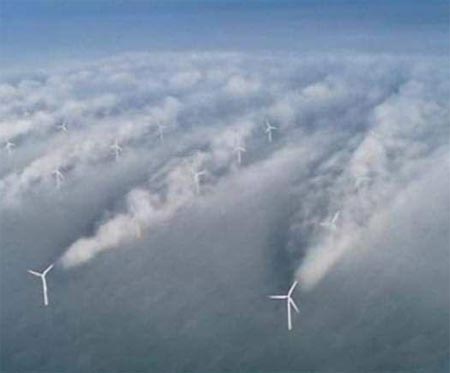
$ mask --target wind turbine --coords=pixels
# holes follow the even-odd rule
[[[360,175],[355,177],[355,181],[354,185],[357,190],[363,185],[369,183],[371,179],[367,176]]]
[[[164,131],[167,127],[167,126],[162,124],[158,122],[156,125],[157,125],[158,129],[159,136],[161,143],[164,143]]]
[[[338,230],[337,229],[336,223],[339,217],[340,213],[340,211],[337,211],[331,220],[320,223],[320,225],[334,231]]]
[[[111,147],[111,148],[114,152],[116,161],[118,161],[119,158],[121,153],[123,150],[121,146],[119,144],[117,138],[115,141]]]
[[[44,305],[47,306],[48,306],[49,302],[48,303],[47,285],[46,276],[51,269],[53,268],[54,264],[52,264],[49,266],[41,273],[32,270],[28,270],[29,273],[33,275],[41,278],[42,282],[43,291]]]
[[[247,150],[244,145],[242,145],[241,139],[239,135],[237,133],[233,151],[236,153],[238,164],[241,164],[242,162],[242,153],[245,153]]]
[[[61,124],[57,125],[57,128],[61,131],[67,133],[68,131],[67,122],[65,121],[64,120]]]
[[[137,238],[140,239],[142,238],[142,228],[140,222],[136,219],[134,219],[135,227],[135,233]]]
[[[377,141],[381,141],[384,140],[384,136],[374,130],[370,130],[369,132],[370,136],[371,136],[377,140]]]
[[[247,151],[246,150],[245,147],[244,147],[241,145],[237,145],[234,149],[237,155],[238,164],[240,165],[242,161],[242,153]]]
[[[200,194],[200,190],[201,178],[202,176],[206,175],[206,171],[203,170],[197,171],[192,170],[195,186],[196,190],[196,194]]]
[[[272,141],[272,131],[277,129],[277,127],[271,125],[269,121],[267,119],[265,123],[266,125],[265,133],[268,135],[268,138],[270,144]]]
[[[13,148],[16,146],[15,143],[12,142],[8,140],[5,145],[5,148],[9,156],[11,156]]]
[[[273,295],[269,296],[269,298],[279,300],[286,300],[287,312],[287,318],[288,330],[292,330],[291,310],[291,306],[299,314],[299,310],[297,306],[292,298],[292,294],[294,291],[298,283],[298,281],[294,281],[286,295]]]
[[[52,173],[52,174],[55,178],[55,181],[57,189],[59,189],[61,185],[61,184],[64,180],[64,176],[62,172],[61,172],[59,168],[56,168]]]

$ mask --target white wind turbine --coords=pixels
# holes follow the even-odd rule
[[[66,133],[68,132],[67,122],[65,121],[64,120],[61,124],[57,125],[58,130],[59,130]]]
[[[340,211],[337,211],[333,217],[333,218],[328,221],[321,222],[320,225],[331,230],[336,231],[337,229],[337,228],[336,224],[340,214]]]
[[[196,190],[196,194],[200,194],[200,192],[201,180],[202,176],[206,175],[206,171],[204,170],[200,170],[198,171],[192,170],[193,177]]]
[[[117,138],[111,146],[111,150],[112,149],[115,155],[115,159],[117,162],[123,150],[121,146],[119,144]]]
[[[374,130],[370,130],[369,133],[370,136],[374,138],[378,141],[380,141],[384,140],[384,136],[379,133],[379,130],[378,132]]]
[[[167,126],[162,124],[158,122],[156,125],[157,125],[158,129],[159,136],[161,143],[164,143],[164,131],[167,127]]]
[[[61,172],[59,168],[56,168],[52,173],[53,177],[54,176],[57,189],[59,189],[61,186],[61,184],[64,180],[64,176],[62,172]]]
[[[287,312],[287,318],[288,330],[292,330],[291,310],[291,306],[299,314],[299,310],[297,306],[292,298],[292,294],[294,291],[298,283],[298,281],[294,281],[286,295],[273,295],[269,296],[269,298],[279,300],[286,300]]]
[[[135,228],[135,230],[136,238],[141,239],[142,237],[142,229],[141,224],[136,218],[132,220],[134,220]]]
[[[235,143],[234,149],[232,150],[236,153],[237,157],[237,159],[239,166],[242,162],[242,153],[245,152],[246,152],[246,148],[243,146],[239,137],[237,137]]]
[[[49,266],[41,273],[32,270],[28,270],[29,273],[33,275],[41,278],[42,282],[43,291],[44,305],[47,306],[48,306],[49,302],[48,303],[47,285],[46,276],[51,269],[53,268],[54,264],[52,264]]]
[[[16,145],[12,142],[8,140],[5,145],[5,148],[9,156],[11,156],[13,149]]]
[[[361,186],[365,185],[371,181],[370,177],[362,175],[359,175],[355,177],[355,180],[354,185],[355,189],[359,189]]]
[[[272,131],[277,129],[277,127],[271,125],[269,121],[267,119],[265,123],[266,125],[265,132],[268,136],[269,143],[273,142],[272,141]]]

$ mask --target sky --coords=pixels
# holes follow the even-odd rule
[[[324,1],[300,0],[251,0],[247,1],[221,0],[149,0],[110,1],[30,0],[2,0],[0,7],[0,33],[2,40],[0,66],[16,67],[24,64],[35,67],[51,63],[55,64],[133,50],[170,50],[215,49],[264,51],[279,50],[301,53],[315,51],[336,53],[348,50],[380,52],[447,54],[449,50],[448,35],[449,9],[447,1],[432,0],[428,1],[384,0],[379,1],[353,0]]]
[[[446,2],[382,1],[22,1],[1,1],[0,54],[0,372],[89,373],[206,372],[372,372],[445,373],[450,369],[450,191],[448,187],[450,150],[449,10]],[[288,330],[286,303],[268,296],[285,294],[296,280],[298,284],[291,296],[300,311],[292,310],[292,330]],[[49,306],[44,306],[41,280],[26,271],[42,271],[53,262],[54,266],[47,275]]]

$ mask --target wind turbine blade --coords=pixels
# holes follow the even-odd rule
[[[298,314],[299,313],[299,309],[293,300],[293,298],[292,300],[290,297],[289,302],[295,310]]]
[[[32,270],[28,270],[29,273],[38,277],[40,277],[43,275],[40,273],[36,272]]]
[[[285,299],[288,297],[285,295],[271,295],[273,296],[269,296],[269,298],[274,299]]]
[[[338,212],[340,211],[336,212],[332,220],[332,223],[335,223],[337,220],[339,216],[340,212]]]
[[[45,269],[43,273],[44,275],[48,273],[54,266],[54,263],[51,264]]]
[[[288,292],[288,293],[289,298],[295,289],[298,283],[298,281],[294,281],[294,282],[291,286]]]

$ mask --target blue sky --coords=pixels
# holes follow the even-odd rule
[[[0,63],[4,67],[20,64],[46,64],[65,59],[83,59],[93,56],[106,56],[117,52],[143,50],[202,50],[206,49],[245,50],[278,50],[300,52],[311,51],[330,52],[354,50],[365,52],[392,52],[422,54],[444,54],[448,52],[449,20],[449,9],[447,1],[321,1],[223,0],[105,1],[31,0],[2,0],[1,5],[0,41],[2,46]]]

